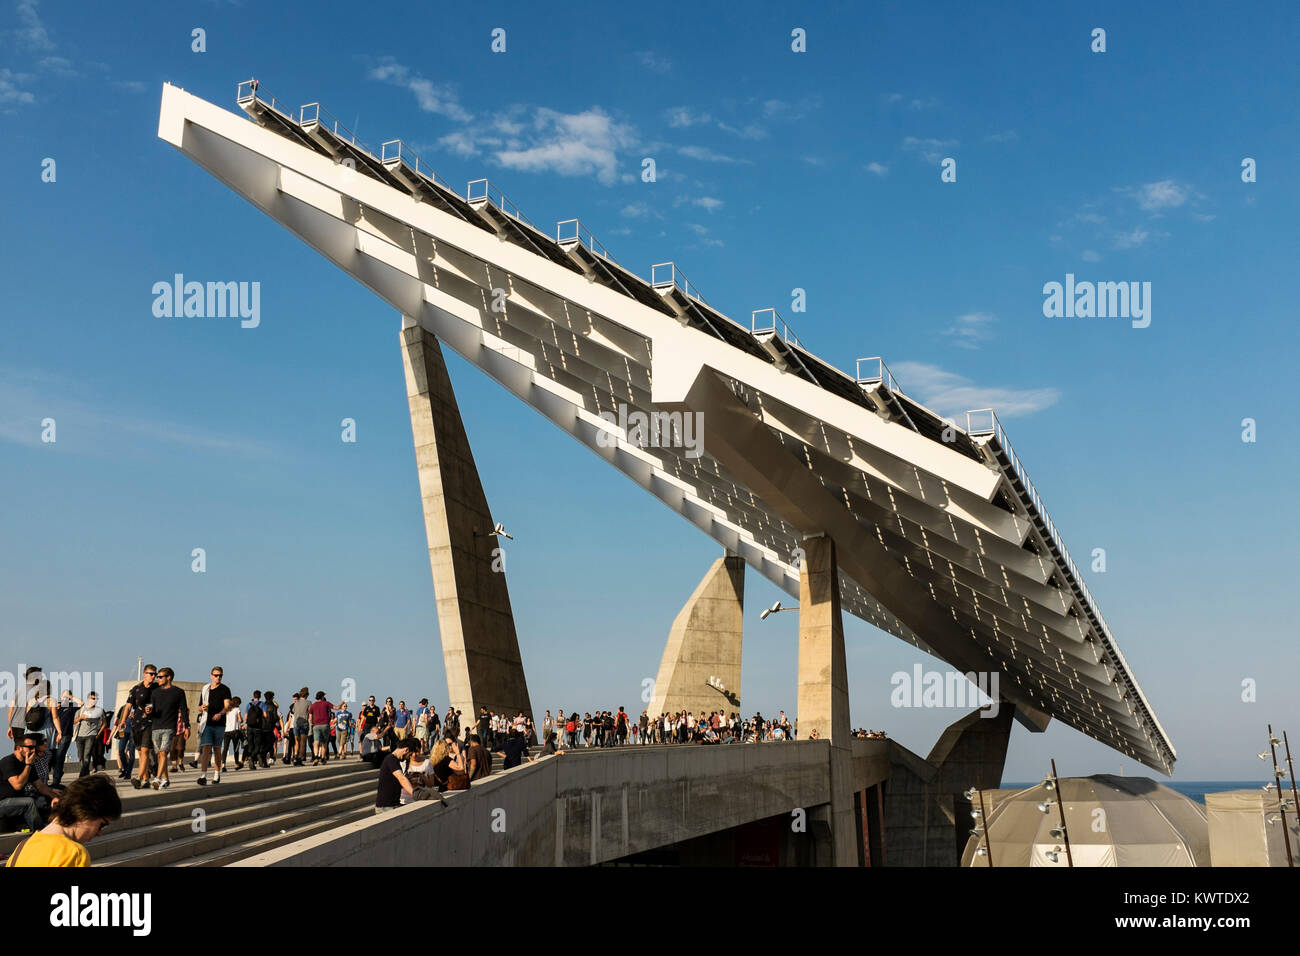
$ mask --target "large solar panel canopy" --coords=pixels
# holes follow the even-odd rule
[[[744,326],[712,307],[673,262],[654,264],[648,280],[625,267],[575,218],[542,231],[488,180],[475,180],[458,193],[398,139],[370,149],[315,103],[292,109],[249,81],[238,88],[240,116],[168,84],[164,87],[158,135],[436,337],[790,594],[799,595],[798,548],[807,535],[825,534],[835,540],[844,610],[968,672],[998,672],[1000,695],[1039,725],[1051,716],[1155,769],[1171,773],[1176,755],[994,413],[983,409],[951,423],[905,394],[881,359],[863,359],[851,375],[812,354],[773,310],[761,310]],[[663,424],[675,440],[648,444],[622,424],[638,412]],[[688,447],[680,430],[687,414],[702,422],[702,449]]]

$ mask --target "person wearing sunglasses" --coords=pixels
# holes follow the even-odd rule
[[[121,818],[122,805],[113,783],[105,776],[93,775],[78,779],[68,787],[56,806],[49,824],[18,844],[5,862],[5,867],[90,867],[90,855],[83,844],[102,834],[109,825]]]

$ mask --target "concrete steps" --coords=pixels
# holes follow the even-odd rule
[[[197,785],[198,773],[174,774],[168,790],[134,790],[128,781],[114,780],[123,802],[123,817],[88,847],[95,866],[222,865],[372,814],[376,787],[376,769],[354,758],[346,761],[334,760],[322,767],[284,767],[226,772],[220,784]],[[0,837],[0,855],[6,855],[23,836],[11,833]]]

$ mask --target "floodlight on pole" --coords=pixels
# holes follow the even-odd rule
[[[763,610],[760,615],[760,620],[766,620],[772,614],[784,611],[798,611],[798,606],[788,608],[783,606],[780,601],[776,601],[771,607]]]

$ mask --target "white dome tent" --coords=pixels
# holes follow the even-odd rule
[[[962,856],[962,866],[987,867],[991,858],[996,867],[1069,867],[1065,841],[1051,834],[1061,823],[1057,799],[1062,800],[1074,867],[1177,867],[1210,865],[1207,813],[1200,804],[1150,779],[1102,775],[1078,778],[1060,778],[1060,791],[1040,785],[1024,790],[984,791],[991,854],[976,854],[984,837],[972,835]]]

